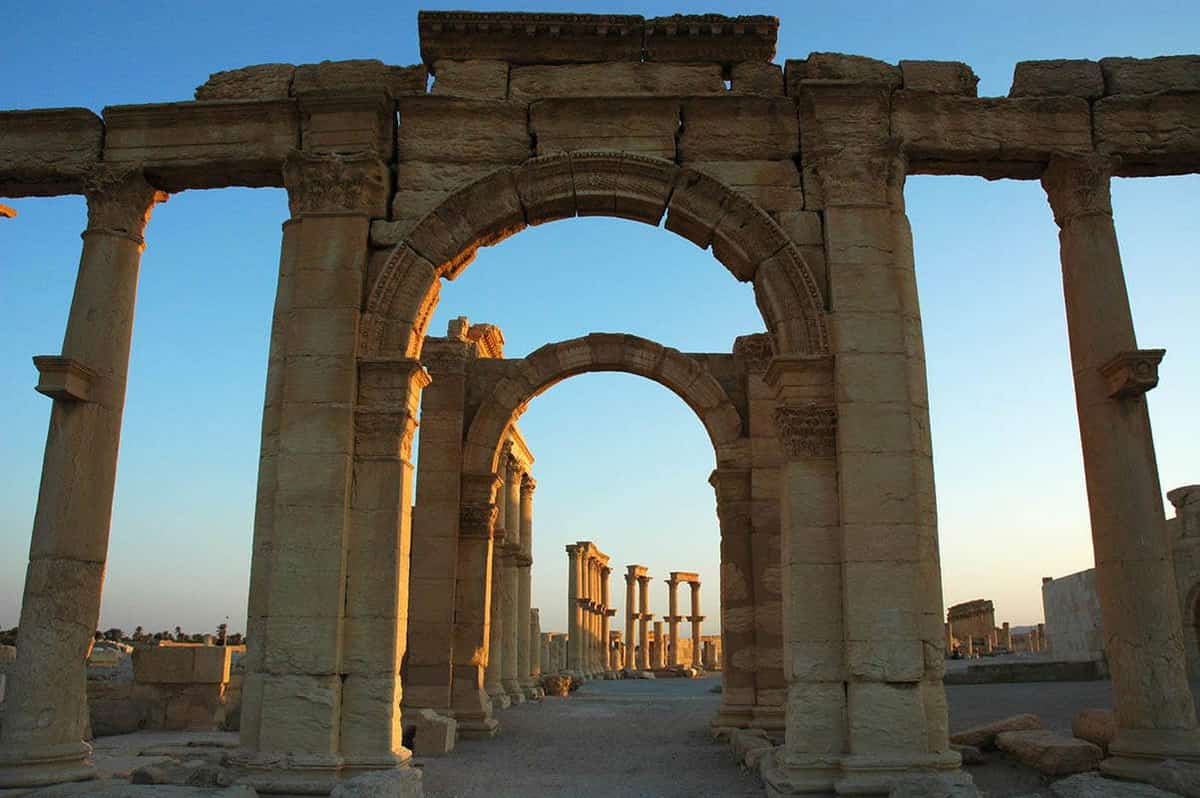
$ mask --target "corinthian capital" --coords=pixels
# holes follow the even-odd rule
[[[318,154],[293,150],[284,161],[283,170],[284,182],[288,192],[290,213],[294,217],[310,213],[359,213],[370,216],[385,216],[390,182],[387,164],[367,152],[346,155],[330,154]]]
[[[1051,160],[1041,180],[1057,224],[1062,227],[1075,218],[1084,215],[1112,215],[1110,188],[1113,165],[1110,159],[1098,156],[1076,158],[1056,157]]]
[[[99,164],[90,170],[84,180],[84,189],[88,210],[88,232],[102,232],[125,237],[143,245],[145,228],[155,204],[167,201],[168,195],[150,185],[145,179],[140,165]]]

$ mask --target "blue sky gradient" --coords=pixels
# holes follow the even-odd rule
[[[992,597],[1000,618],[1021,624],[1041,619],[1040,578],[1091,567],[1092,559],[1068,355],[1055,226],[1038,183],[916,176],[907,187],[927,348],[946,602]],[[268,332],[286,195],[279,189],[183,192],[155,211],[143,260],[102,626],[209,629],[226,619],[240,630],[244,614]],[[537,398],[520,424],[536,455],[535,596],[546,630],[565,629],[565,543],[592,538],[620,567],[640,561],[658,578],[670,570],[700,570],[711,631],[718,616],[717,524],[709,474],[713,455],[701,425],[681,401],[660,386],[629,375],[605,374],[570,379]],[[415,5],[343,2],[337,7],[213,2],[152,7],[14,4],[0,30],[0,109],[186,100],[211,72],[254,63],[372,57],[401,65],[419,61]],[[763,328],[751,294],[706,253],[664,230],[619,220],[577,219],[532,229],[483,252],[459,279],[446,285],[431,331],[439,335],[458,314],[503,327],[510,357],[590,331],[632,332],[686,351],[728,351],[734,337]],[[1004,95],[1018,60],[1054,57],[1148,56],[1193,51],[1200,36],[1200,8],[1184,2],[1070,3],[915,3],[795,8],[788,4],[741,6],[736,13],[774,13],[782,18],[777,61],[827,49],[877,57],[963,59],[980,74],[980,95]],[[7,200],[21,215],[0,222],[0,529],[0,627],[17,620],[50,402],[33,391],[32,355],[59,352],[86,218],[81,197]],[[1200,290],[1200,176],[1115,181],[1114,207],[1140,345],[1169,350],[1150,402],[1164,489],[1200,481],[1200,430],[1194,415],[1200,388],[1200,334],[1195,313]],[[520,3],[527,10],[668,14],[718,10],[714,4],[654,3],[596,6]],[[662,615],[666,590],[658,581],[651,598]],[[612,592],[623,604],[623,583],[617,577]]]

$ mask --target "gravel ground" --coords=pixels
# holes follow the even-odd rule
[[[426,798],[698,798],[709,795],[724,798],[761,798],[763,792],[757,776],[738,768],[727,745],[712,741],[709,724],[718,709],[721,696],[708,691],[719,682],[719,676],[700,679],[590,681],[566,698],[547,698],[536,704],[524,704],[500,711],[501,732],[491,741],[460,741],[451,756],[423,759]]]

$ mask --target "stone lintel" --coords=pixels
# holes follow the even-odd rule
[[[0,111],[0,196],[12,197],[35,196],[52,196],[81,193],[85,176],[101,158],[104,135],[104,123],[94,112],[83,108],[57,108],[11,111]]]
[[[286,155],[301,145],[299,112],[293,100],[266,100],[262,101],[218,101],[109,106],[103,112],[106,131],[103,157],[108,163],[143,163],[147,177],[156,187],[172,192],[195,188],[283,186],[282,166]]]
[[[1139,397],[1158,385],[1158,366],[1165,354],[1166,349],[1141,349],[1119,353],[1098,369],[1108,382],[1110,399],[1126,399]]]
[[[302,121],[301,139],[304,151],[326,153],[369,152],[389,161],[395,150],[395,103],[390,94],[382,87],[353,86],[347,89],[312,90],[296,94]]]
[[[1052,156],[1068,154],[1087,155],[1093,151],[1091,106],[1083,97],[1034,97],[978,98],[902,90],[894,93],[892,101],[892,135],[902,143],[909,163],[909,172],[917,174],[970,174],[993,178],[1035,179]]]
[[[700,579],[699,574],[694,572],[670,572],[670,579],[663,581],[674,582],[700,583]]]
[[[441,59],[464,60],[498,60],[516,64],[582,63],[604,61],[640,61],[642,56],[644,18],[636,15],[437,11],[420,11],[418,17],[421,57],[428,66]]]
[[[1103,98],[1093,105],[1096,151],[1114,158],[1114,174],[1123,177],[1137,177],[1185,174],[1200,171],[1200,91],[1140,95],[1121,95]]]
[[[706,620],[706,616],[687,616],[686,618],[689,622],[696,623],[702,622]]]
[[[91,400],[92,384],[96,376],[95,372],[71,358],[60,356],[34,356],[33,361],[39,372],[39,381],[35,390],[56,400],[86,402]]]

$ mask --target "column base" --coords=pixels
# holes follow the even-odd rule
[[[1108,757],[1101,762],[1100,770],[1107,775],[1119,778],[1140,781],[1148,781],[1150,773],[1165,760],[1172,759],[1200,764],[1200,730],[1129,730],[1119,729],[1108,749]]]
[[[784,707],[779,706],[755,705],[752,710],[752,720],[749,727],[762,729],[769,732],[784,732],[786,727],[786,712]]]
[[[505,709],[511,706],[511,700],[507,693],[501,688],[497,688],[493,689],[489,688],[488,693],[494,709]]]
[[[0,752],[0,788],[13,788],[36,787],[63,783],[84,781],[96,778],[96,770],[91,760],[92,746],[82,740],[78,743],[50,746],[14,746]]]
[[[714,728],[722,727],[747,729],[753,725],[754,711],[754,705],[722,704],[717,714],[710,724]]]
[[[500,729],[500,723],[492,717],[482,719],[458,719],[457,734],[460,739],[475,740],[483,740],[495,738]]]
[[[509,699],[511,705],[522,704],[525,700],[525,696],[521,687],[516,680],[507,680],[504,685],[504,693]]]
[[[841,762],[841,775],[834,786],[838,795],[888,795],[893,784],[901,778],[919,773],[932,773],[946,778],[948,784],[974,785],[971,777],[960,770],[962,757],[954,750],[938,753],[905,755],[863,754],[843,755]]]
[[[760,763],[760,774],[764,782],[766,794],[769,798],[809,794],[830,794],[834,791],[840,772],[841,754],[815,755],[788,754],[783,748],[777,748],[765,754]]]
[[[238,751],[229,757],[229,767],[238,774],[237,784],[246,784],[262,795],[306,796],[311,795],[329,795],[340,782],[370,772],[395,771],[412,774],[412,784],[406,784],[403,795],[420,796],[422,792],[420,771],[410,767],[411,753],[406,748],[402,754],[384,755],[376,757],[343,757],[339,755],[327,755]]]

